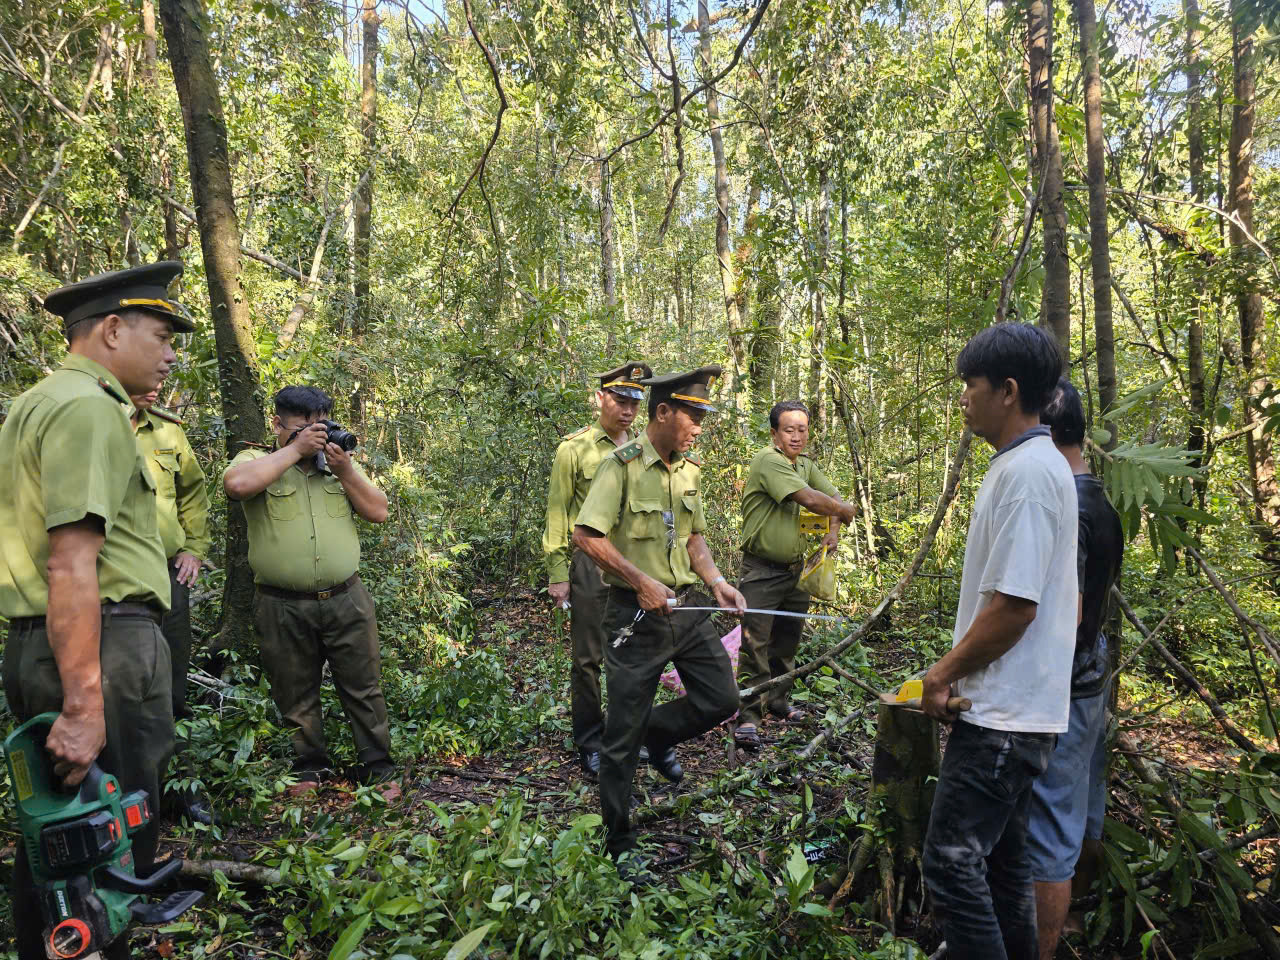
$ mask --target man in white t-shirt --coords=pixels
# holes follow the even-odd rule
[[[953,725],[938,781],[923,856],[924,877],[947,942],[949,960],[1036,960],[1038,953],[1034,892],[1026,832],[1031,783],[1045,768],[1057,734],[1067,731],[1078,606],[1077,563],[1077,501],[1072,472],[1038,419],[1057,382],[1062,364],[1056,343],[1037,326],[1005,322],[974,336],[957,357],[957,372],[966,384],[960,403],[969,429],[997,449],[972,508],[952,649],[924,677],[923,708],[930,716]],[[961,717],[946,711],[949,695],[970,698],[973,708]]]

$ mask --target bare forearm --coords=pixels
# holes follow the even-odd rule
[[[1006,653],[1016,645],[1035,616],[1036,604],[997,594],[995,598],[979,613],[959,643],[930,670],[939,683],[950,684],[983,668]]]
[[[299,462],[299,451],[292,444],[265,456],[229,468],[224,476],[224,489],[231,500],[245,500],[256,496],[281,477],[288,468]]]
[[[103,703],[100,652],[101,610],[96,562],[104,537],[91,531],[78,532],[55,530],[50,539],[50,556],[47,567],[49,590],[48,610],[46,621],[48,640],[58,671],[63,691],[64,709],[70,713],[101,711]]]
[[[688,540],[687,549],[690,559],[691,567],[705,584],[709,584],[722,574],[715,563],[704,537],[700,534],[692,534]]]
[[[854,506],[837,497],[829,496],[811,487],[807,487],[792,494],[790,498],[801,506],[815,514],[840,518],[844,520],[852,520],[854,515]]]
[[[348,476],[339,478],[344,490],[353,507],[362,518],[371,523],[383,523],[388,517],[388,500],[385,493],[353,469]]]

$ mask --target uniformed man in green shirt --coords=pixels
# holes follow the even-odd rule
[[[190,590],[211,547],[209,527],[209,502],[205,475],[184,432],[179,417],[157,405],[159,389],[129,397],[135,409],[132,419],[138,446],[157,486],[158,530],[168,560],[171,601],[170,609],[162,623],[162,631],[169,644],[172,664],[172,698],[175,720],[192,717],[186,699],[192,640],[190,616]],[[170,797],[175,812],[193,822],[212,825],[216,819],[205,795],[192,788]]]
[[[688,452],[701,432],[702,418],[714,408],[709,401],[710,384],[721,372],[719,365],[640,381],[650,389],[648,426],[640,438],[602,459],[575,526],[574,543],[600,566],[610,587],[606,618],[605,667],[609,696],[601,756],[600,793],[609,853],[617,859],[637,844],[629,816],[631,785],[641,746],[648,746],[651,766],[674,783],[683,777],[674,746],[714,727],[738,709],[738,694],[729,658],[707,613],[673,613],[669,601],[695,606],[709,605],[710,599],[694,585],[705,584],[721,607],[741,613],[746,607],[742,595],[720,574],[704,538],[705,522],[700,486],[700,462]],[[688,696],[655,707],[652,701],[667,661],[674,661],[687,688]],[[643,865],[633,857],[620,863],[620,870],[634,879],[644,878]]]
[[[70,347],[64,364],[14,401],[0,430],[0,613],[8,622],[2,670],[8,705],[21,722],[46,711],[59,713],[45,742],[57,773],[68,787],[80,783],[92,762],[117,777],[124,791],[146,790],[155,804],[173,743],[170,656],[159,623],[170,602],[164,550],[158,533],[155,483],[136,447],[128,395],[154,390],[175,362],[172,333],[194,329],[184,309],[168,297],[167,286],[183,269],[179,262],[165,262],[94,276],[47,294],[44,307],[62,318]],[[20,960],[44,958],[41,909],[32,884],[25,848],[19,843],[14,867],[12,908]],[[159,824],[154,820],[132,838],[138,874],[150,873],[156,850]],[[128,941],[122,937],[106,952],[109,957],[128,957]]]
[[[809,440],[809,414],[803,402],[784,400],[770,410],[771,444],[760,450],[753,459],[743,493],[742,570],[739,586],[750,608],[806,613],[809,606],[809,595],[797,587],[807,545],[800,528],[801,509],[832,519],[822,543],[834,551],[837,545],[841,523],[853,520],[855,508],[841,499],[836,489],[804,452]],[[802,619],[750,613],[744,617],[738,675],[740,687],[754,686],[792,671],[804,623]],[[751,750],[762,746],[758,730],[764,707],[762,694],[743,702],[734,741]],[[803,713],[789,704],[790,683],[770,690],[768,708],[773,715],[791,721],[802,719]]]
[[[327,426],[333,400],[323,391],[311,386],[289,386],[275,394],[272,426],[276,439],[275,450],[248,449],[236,455],[223,477],[228,498],[240,502],[247,518],[250,562],[257,586],[255,616],[263,663],[275,702],[286,724],[293,729],[295,794],[316,787],[331,766],[325,738],[321,702],[322,669],[326,661],[353,734],[362,782],[384,784],[389,800],[396,791],[386,707],[380,680],[381,661],[373,600],[358,576],[360,549],[355,517],[381,524],[388,516],[388,499],[341,447],[327,441]],[[321,471],[315,455],[324,452],[328,470]]]
[[[548,592],[556,605],[569,609],[572,647],[571,698],[573,736],[584,772],[593,780],[599,773],[599,755],[603,724],[600,679],[604,637],[604,619],[607,590],[597,565],[585,552],[572,550],[570,540],[577,516],[601,460],[619,446],[635,438],[631,428],[645,391],[639,381],[652,375],[652,369],[642,362],[630,361],[599,375],[600,387],[594,394],[600,413],[595,423],[566,436],[557,448],[550,478],[543,545],[548,575]]]

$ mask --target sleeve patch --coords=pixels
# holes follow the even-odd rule
[[[640,455],[643,446],[638,442],[633,442],[615,450],[612,455],[622,463],[628,463],[635,459]]]

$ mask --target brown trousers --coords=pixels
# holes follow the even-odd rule
[[[255,603],[255,621],[259,636],[262,661],[270,683],[272,697],[287,726],[292,727],[296,769],[303,770],[329,766],[321,700],[322,668],[328,661],[333,681],[351,728],[359,762],[365,765],[390,758],[390,740],[386,706],[380,683],[381,663],[373,599],[359,580],[348,589],[325,600],[284,598],[258,591]]]
[[[794,670],[795,658],[805,621],[801,619],[748,613],[742,620],[742,641],[738,669],[738,683],[744,688],[760,684]],[[751,554],[744,553],[739,588],[749,607],[782,610],[804,613],[808,612],[810,596],[796,587],[800,566],[780,569]],[[766,693],[743,700],[738,722],[758,724],[762,717],[767,696],[769,712],[784,716],[789,706],[789,694],[792,684],[789,682]]]

